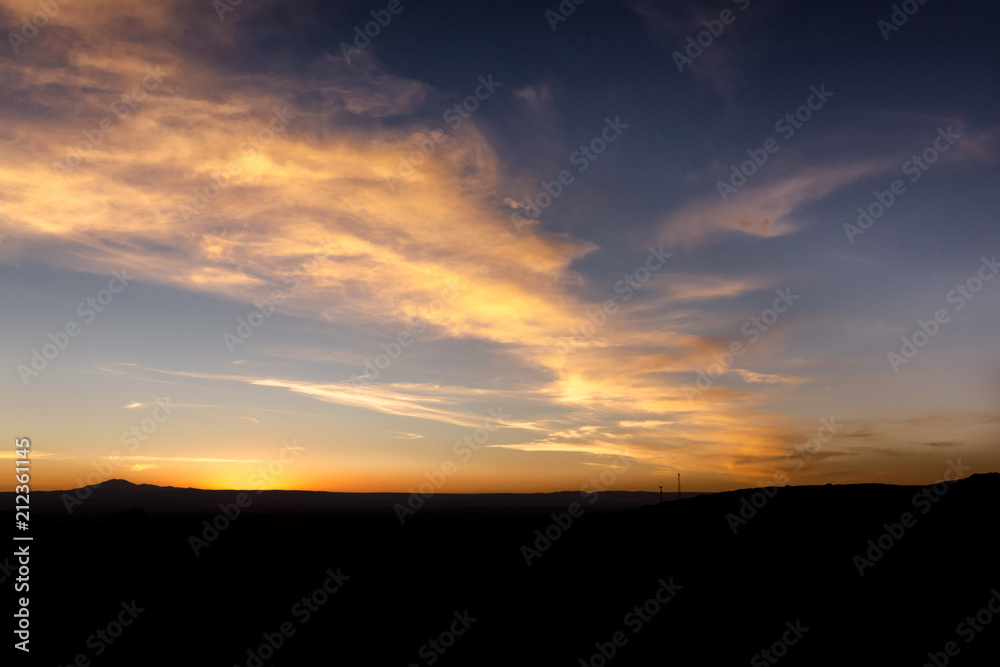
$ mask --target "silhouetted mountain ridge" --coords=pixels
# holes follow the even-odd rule
[[[233,503],[242,492],[250,498],[250,504],[246,509],[250,514],[299,512],[308,513],[395,513],[396,504],[428,513],[452,512],[517,513],[554,512],[563,511],[574,502],[586,504],[595,512],[614,511],[659,503],[659,492],[629,491],[603,491],[596,494],[598,500],[589,504],[589,497],[577,491],[538,493],[482,493],[470,494],[439,492],[425,498],[413,498],[410,493],[371,492],[366,493],[293,490],[246,489],[218,490],[131,483],[127,480],[115,478],[101,483],[65,491],[36,491],[32,493],[32,510],[43,514],[102,515],[135,508],[151,513],[183,514],[217,512],[220,503]],[[683,498],[698,496],[699,492],[684,492]],[[677,494],[665,494],[663,498],[673,501]]]
[[[346,494],[292,491],[249,492],[254,502],[234,519],[219,512],[218,503],[231,503],[239,492],[135,485],[121,479],[88,489],[94,493],[68,519],[57,492],[46,492],[54,510],[35,518],[35,504],[45,493],[32,493],[32,595],[32,624],[60,630],[37,649],[52,664],[70,664],[97,626],[115,618],[124,599],[149,610],[101,659],[101,664],[132,664],[155,648],[158,665],[190,661],[190,648],[176,637],[185,628],[212,628],[212,640],[199,649],[199,664],[258,666],[246,655],[287,620],[297,629],[269,664],[311,664],[347,641],[372,653],[366,664],[428,664],[417,652],[466,610],[476,621],[436,665],[598,665],[601,651],[616,650],[606,667],[659,664],[775,664],[759,656],[780,643],[790,625],[809,629],[782,657],[779,665],[924,665],[951,640],[962,648],[955,665],[993,664],[1000,646],[1000,627],[989,626],[966,644],[957,625],[982,610],[999,587],[992,517],[1000,510],[1000,474],[989,472],[937,487],[866,484],[748,488],[611,511],[614,492],[602,493],[576,517],[568,516],[569,503],[582,501],[579,493],[433,496],[401,526],[390,505],[408,494]],[[302,624],[292,606],[342,568],[348,582]],[[87,600],[89,615],[64,614],[65,600]],[[496,503],[502,497],[527,504],[479,509],[474,502]],[[668,605],[656,602],[664,585],[679,587]],[[0,519],[13,520],[13,512],[0,511]],[[659,496],[621,492],[619,497]],[[619,632],[625,643],[608,644]],[[640,625],[637,608],[649,613]]]

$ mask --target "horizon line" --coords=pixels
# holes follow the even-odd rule
[[[298,489],[214,488],[192,487],[153,484],[144,482],[137,483],[119,476],[93,484],[63,489],[32,489],[37,493],[47,493],[70,492],[78,489],[102,486],[111,482],[123,482],[136,487],[145,486],[168,489],[222,492],[254,492],[259,493],[271,491],[318,493],[333,493],[363,495],[425,495],[413,490],[399,491],[336,491],[316,489]],[[706,495],[731,492],[749,489],[794,487],[798,488],[826,486],[852,486],[873,484],[902,487],[923,487],[945,482],[951,483],[981,475],[997,475],[999,471],[987,471],[952,480],[938,480],[924,484],[897,484],[882,482],[821,483],[792,485],[762,484],[755,486],[740,487],[718,491],[683,491],[680,495]],[[505,491],[452,492],[434,491],[430,495],[470,496],[475,495],[542,495],[566,493],[598,494],[608,492],[661,494],[660,490],[605,489],[588,492],[581,489],[575,490],[564,489],[555,491],[531,491],[527,492]],[[678,491],[665,491],[661,492],[666,499],[676,498]],[[16,489],[12,488],[1,493],[14,493]]]

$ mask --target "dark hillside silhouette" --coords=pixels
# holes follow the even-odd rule
[[[924,488],[875,484],[779,488],[734,535],[728,515],[737,515],[760,489],[710,494],[612,512],[586,512],[558,531],[551,527],[566,509],[511,503],[505,512],[419,512],[402,526],[391,512],[279,512],[276,503],[248,507],[195,556],[188,537],[201,534],[214,512],[191,512],[205,502],[181,499],[207,493],[227,503],[234,492],[210,492],[110,483],[91,498],[90,511],[71,516],[54,504],[35,518],[33,582],[37,651],[52,664],[68,664],[81,652],[98,664],[147,664],[152,651],[164,665],[188,663],[193,637],[207,644],[197,664],[256,665],[249,655],[286,621],[294,631],[265,665],[338,664],[337,651],[377,665],[485,665],[600,665],[600,651],[615,652],[608,665],[695,664],[771,664],[759,653],[792,638],[795,644],[776,647],[782,665],[922,665],[953,640],[960,651],[954,665],[984,665],[1000,644],[1000,625],[983,627],[969,644],[955,627],[984,608],[1000,583],[992,519],[1000,501],[1000,474],[991,473],[951,483],[925,514],[915,502]],[[97,659],[87,639],[133,600],[146,611]],[[854,556],[863,555],[908,511],[915,519],[860,576]],[[339,573],[347,577],[307,619],[296,603]],[[429,645],[453,625],[463,631],[441,654]],[[527,565],[522,546],[540,549]],[[184,512],[163,512],[165,497]],[[320,496],[280,493],[276,497],[294,499]]]

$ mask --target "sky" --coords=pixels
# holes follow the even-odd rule
[[[999,278],[1000,151],[999,9],[978,3],[799,3],[761,0],[453,3],[403,0],[365,2],[0,0],[0,401],[8,446],[0,455],[13,464],[15,439],[30,438],[33,489],[67,489],[114,478],[172,486],[457,493],[675,489],[715,491],[767,484],[931,483],[958,461],[970,473],[1000,470]]]

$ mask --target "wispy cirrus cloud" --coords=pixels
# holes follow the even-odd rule
[[[818,200],[843,186],[884,172],[891,163],[882,159],[835,166],[819,166],[804,169],[793,175],[761,185],[749,185],[723,203],[714,188],[702,198],[668,215],[662,224],[659,238],[664,242],[691,248],[729,237],[744,236],[767,238],[790,234],[800,229],[806,222],[795,215],[798,208],[804,204]]]

